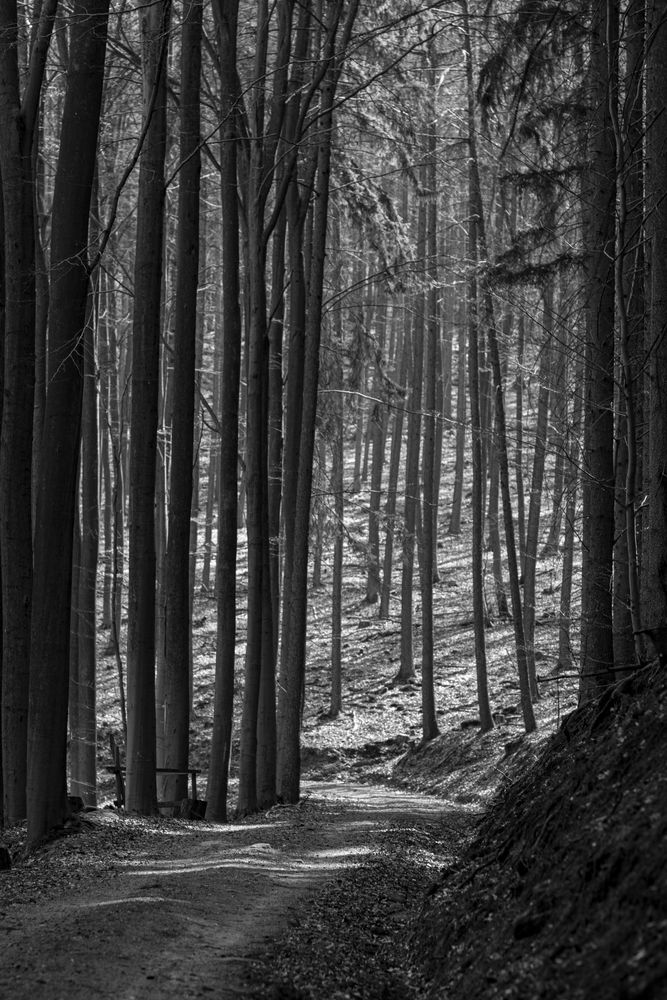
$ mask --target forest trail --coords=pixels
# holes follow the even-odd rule
[[[328,884],[336,881],[371,852],[384,832],[396,825],[426,828],[451,820],[456,826],[469,817],[442,800],[376,786],[358,784],[313,782],[306,785],[301,804],[277,808],[262,816],[227,825],[164,822],[143,830],[129,849],[114,850],[113,828],[122,843],[124,825],[113,812],[94,812],[81,835],[54,844],[31,865],[0,875],[0,929],[4,942],[0,959],[0,979],[12,1000],[89,1000],[90,996],[118,1000],[252,996],[257,974],[255,955],[270,969],[271,942],[299,921],[304,904]],[[390,919],[400,923],[402,906],[417,906],[421,899],[395,900]],[[75,853],[73,865],[66,860],[67,851]],[[63,868],[64,879],[53,869]]]

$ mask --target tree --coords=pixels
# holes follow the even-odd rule
[[[536,725],[530,693],[529,672],[524,632],[510,485],[503,379],[492,296],[487,281],[481,280],[481,290],[483,295],[484,315],[488,325],[488,341],[492,370],[495,401],[495,421],[509,576],[522,711],[527,732],[533,731]],[[473,103],[472,60],[467,2],[463,0],[464,33],[467,61],[469,147],[470,151],[469,170],[470,196],[474,239],[470,259],[488,260],[488,248],[477,152],[477,138]],[[481,723],[490,729],[493,721],[488,716],[480,698]],[[484,686],[478,673],[478,697]]]
[[[614,79],[617,72],[618,7],[613,0],[595,1],[591,11],[591,47],[587,86],[589,109],[587,128],[587,167],[583,189],[584,223],[586,320],[584,427],[582,572],[581,694],[584,699],[613,680],[612,585],[614,514],[613,422],[614,404],[614,275],[616,168],[613,134],[610,117],[609,88],[615,91]]]
[[[59,156],[55,180],[51,248],[51,301],[49,327],[48,384],[44,421],[43,444],[35,530],[35,565],[32,612],[27,793],[28,842],[34,846],[55,826],[61,825],[68,812],[66,786],[67,715],[73,533],[76,504],[84,362],[84,342],[89,283],[87,254],[90,210],[102,94],[107,32],[108,0],[79,0],[73,10],[70,49]]]
[[[330,4],[321,70],[321,91],[317,130],[317,171],[314,190],[313,237],[305,350],[303,398],[294,530],[294,555],[288,607],[287,645],[283,647],[285,685],[279,690],[278,791],[284,802],[298,801],[300,785],[300,761],[299,738],[305,667],[305,652],[310,504],[318,381],[324,269],[326,250],[331,152],[331,136],[336,87],[359,5],[358,0],[350,0],[343,20],[343,3]],[[340,39],[336,45],[341,20]]]
[[[200,92],[202,9],[201,0],[189,0],[184,13],[181,38],[180,154],[176,267],[176,290],[174,332],[174,360],[168,531],[166,558],[166,607],[164,705],[161,712],[162,752],[158,759],[159,766],[179,769],[167,784],[167,799],[177,801],[187,797],[189,750],[190,660],[191,615],[190,610],[190,526],[193,486],[197,312],[197,291],[199,272],[200,146]]]
[[[3,416],[0,449],[0,547],[2,562],[3,650],[2,695],[3,783],[5,822],[13,823],[26,817],[26,796],[29,660],[32,590],[32,475],[31,464],[34,392],[35,298],[35,259],[32,155],[42,84],[57,0],[48,0],[42,6],[34,37],[24,92],[20,94],[18,14],[16,0],[4,0],[0,5],[0,172],[2,176],[5,302]]]
[[[130,505],[128,606],[128,680],[127,809],[147,815],[156,812],[155,625],[155,598],[156,566],[154,509],[157,445],[163,239],[164,173],[166,138],[166,61],[169,33],[170,1],[162,1],[154,5],[140,8],[145,135],[140,162],[134,283],[132,350],[129,501]]]
[[[71,641],[78,642],[76,678],[70,678],[70,757],[71,793],[81,797],[85,805],[95,806],[97,785],[96,654],[96,613],[98,549],[99,540],[97,395],[94,323],[98,313],[95,293],[91,283],[88,293],[86,322],[83,335],[83,384],[81,450],[81,526],[80,557],[78,569],[78,587],[74,593],[78,618],[78,633],[72,633]],[[73,713],[72,699],[76,705]]]
[[[667,203],[664,195],[667,190],[667,124],[664,111],[667,94],[667,4],[662,0],[650,0],[646,12],[646,36],[649,41],[646,58],[646,131],[645,208],[646,258],[648,267],[647,300],[649,319],[646,334],[646,351],[648,358],[649,390],[647,422],[649,429],[648,468],[646,472],[649,502],[649,517],[644,549],[647,564],[646,589],[643,605],[643,621],[648,628],[664,624],[667,614],[667,484],[664,474],[664,464],[667,451],[667,336]]]
[[[236,631],[236,572],[238,493],[238,439],[241,344],[241,319],[239,303],[239,248],[237,150],[240,123],[237,107],[238,92],[236,66],[238,15],[238,0],[226,0],[214,6],[221,60],[221,107],[223,126],[221,133],[222,256],[223,260],[222,318],[223,325],[221,422],[224,429],[220,442],[220,498],[216,579],[217,610],[218,614],[214,719],[207,801],[207,819],[227,820],[227,794],[232,735]]]

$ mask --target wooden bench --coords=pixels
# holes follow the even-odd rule
[[[125,807],[125,787],[126,767],[121,765],[119,748],[111,735],[110,743],[114,764],[105,768],[106,772],[114,774],[116,783],[116,805],[120,808]],[[184,769],[155,767],[156,775],[164,774],[179,775],[186,774],[190,776],[191,786],[191,798],[193,802],[197,802],[197,775],[201,773],[199,769],[191,768]],[[164,808],[179,806],[181,802],[169,801],[159,801],[157,807]]]

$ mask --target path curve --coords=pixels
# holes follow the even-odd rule
[[[289,807],[278,806],[261,818],[228,825],[161,823],[152,837],[117,861],[105,859],[103,875],[93,867],[71,871],[71,879],[53,899],[15,899],[16,890],[27,891],[20,867],[0,876],[0,981],[13,1000],[88,1000],[92,997],[125,1000],[243,996],[249,956],[280,936],[311,896],[371,850],[381,832],[398,823],[433,823],[461,813],[441,800],[377,786],[315,782],[304,784],[304,803]],[[119,821],[102,813],[91,814],[93,827]],[[51,864],[58,864],[57,851],[53,851]]]

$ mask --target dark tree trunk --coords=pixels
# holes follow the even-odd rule
[[[87,260],[89,217],[103,84],[108,8],[108,0],[83,0],[75,9],[72,19],[71,50],[53,205],[51,253],[51,306],[49,332],[48,382],[35,537],[35,563],[31,649],[27,801],[29,843],[34,846],[54,827],[62,824],[67,813],[66,780],[67,711],[70,633],[72,547],[81,423],[84,330],[89,283]]]
[[[285,686],[279,688],[278,793],[286,803],[298,801],[300,788],[300,729],[305,673],[305,649],[308,571],[308,540],[318,382],[324,272],[328,213],[333,107],[337,78],[340,68],[333,66],[333,52],[340,11],[331,11],[331,20],[327,28],[327,49],[319,112],[317,174],[314,189],[313,236],[310,273],[299,466],[295,511],[294,540],[294,558],[290,591],[287,643],[283,650]],[[349,6],[340,47],[345,52],[358,7],[358,0],[352,0]]]
[[[4,380],[2,438],[0,445],[0,552],[2,560],[3,646],[2,704],[3,773],[5,822],[14,823],[26,817],[28,690],[33,561],[32,540],[32,447],[35,359],[35,268],[32,151],[43,74],[53,21],[56,0],[50,0],[43,7],[23,98],[20,93],[18,57],[17,4],[12,0],[4,0],[0,5],[0,167],[4,210],[5,274]]]
[[[420,454],[424,332],[425,328],[425,292],[419,290],[416,297],[413,322],[410,334],[412,363],[409,367],[409,379],[408,424],[406,450],[405,490],[401,585],[401,635],[399,680],[407,680],[415,676],[413,645],[413,596],[414,562],[417,534],[417,513],[420,503],[420,487],[419,464]],[[417,259],[424,260],[426,251],[426,209],[425,198],[421,195],[418,202],[418,218]]]
[[[225,431],[220,440],[220,495],[216,586],[218,623],[217,630],[216,671],[213,733],[207,795],[207,819],[227,821],[228,781],[232,734],[236,629],[236,577],[238,498],[238,436],[242,330],[240,309],[238,192],[237,185],[237,156],[238,122],[235,112],[237,96],[236,59],[238,0],[225,0],[221,3],[217,24],[223,76],[221,84],[223,127],[221,135],[221,178],[223,279],[222,310],[223,333],[222,352],[221,421]]]
[[[396,402],[394,412],[385,513],[386,531],[379,615],[381,619],[388,619],[392,585],[394,542],[396,531],[396,508],[398,493],[398,484],[405,412],[404,399]],[[407,332],[402,341],[400,366],[397,383],[402,386],[406,385],[408,366],[408,353],[411,342]]]
[[[488,326],[488,340],[495,398],[495,416],[506,544],[519,682],[524,723],[527,732],[533,731],[536,726],[530,693],[529,674],[523,626],[520,585],[515,543],[514,523],[510,491],[503,376],[495,324],[493,303],[488,285],[482,280],[479,287],[484,296],[484,313]],[[467,57],[469,145],[470,150],[469,173],[472,229],[474,236],[473,251],[470,256],[474,262],[478,256],[485,260],[488,254],[482,194],[478,166],[475,119],[474,115],[472,61],[467,1],[463,0],[465,42]],[[486,707],[481,715],[482,728],[491,728],[493,721]]]
[[[426,162],[424,171],[426,206],[426,233],[425,246],[428,264],[429,289],[425,294],[426,311],[424,329],[424,423],[422,465],[423,487],[423,518],[420,567],[422,622],[421,688],[422,692],[422,733],[425,742],[438,736],[435,704],[434,681],[434,644],[433,599],[434,557],[436,546],[437,479],[435,466],[436,456],[436,395],[437,341],[439,336],[437,242],[437,191],[436,158],[437,152],[435,98],[436,78],[434,49],[429,46],[429,111],[431,120],[427,138]]]
[[[667,448],[667,327],[667,184],[667,118],[665,111],[667,100],[667,20],[664,0],[650,0],[647,6],[646,37],[648,42],[646,61],[646,165],[645,184],[646,254],[648,266],[647,301],[649,320],[647,332],[649,391],[647,422],[650,429],[647,470],[645,476],[648,486],[648,528],[645,534],[646,581],[648,586],[643,623],[645,627],[663,626],[667,617],[667,478],[664,473]]]
[[[586,254],[586,293],[587,331],[585,363],[582,572],[581,697],[588,698],[613,680],[612,592],[612,567],[614,519],[613,419],[614,405],[614,274],[616,181],[614,147],[609,110],[609,88],[615,71],[618,11],[615,2],[593,4],[588,89],[589,102],[587,169],[584,173],[584,238]],[[611,39],[613,51],[607,50]]]
[[[535,624],[536,576],[539,541],[540,520],[547,444],[550,391],[549,385],[552,360],[553,310],[553,288],[550,282],[544,290],[543,328],[544,336],[539,374],[539,382],[533,463],[523,568],[524,594],[523,610],[524,618],[524,632],[528,661],[531,696],[535,701],[539,696],[536,679],[534,641]]]
[[[130,453],[127,707],[128,711],[127,783],[126,803],[128,811],[149,814],[156,813],[155,622],[156,580],[155,503],[160,356],[164,189],[164,168],[166,144],[166,63],[170,9],[169,0],[160,0],[158,4],[140,9],[142,40],[142,67],[144,86],[144,116],[151,114],[141,155],[140,165],[134,285],[135,291],[132,338],[132,351]]]
[[[180,158],[174,323],[174,355],[170,482],[165,583],[166,622],[165,633],[166,649],[165,662],[162,754],[158,760],[159,766],[187,771],[189,759],[190,655],[191,618],[190,611],[190,528],[193,488],[197,313],[197,291],[199,272],[200,120],[200,95],[202,0],[189,0],[184,10],[181,43]],[[165,799],[179,802],[188,795],[188,773],[170,775],[165,787]]]

